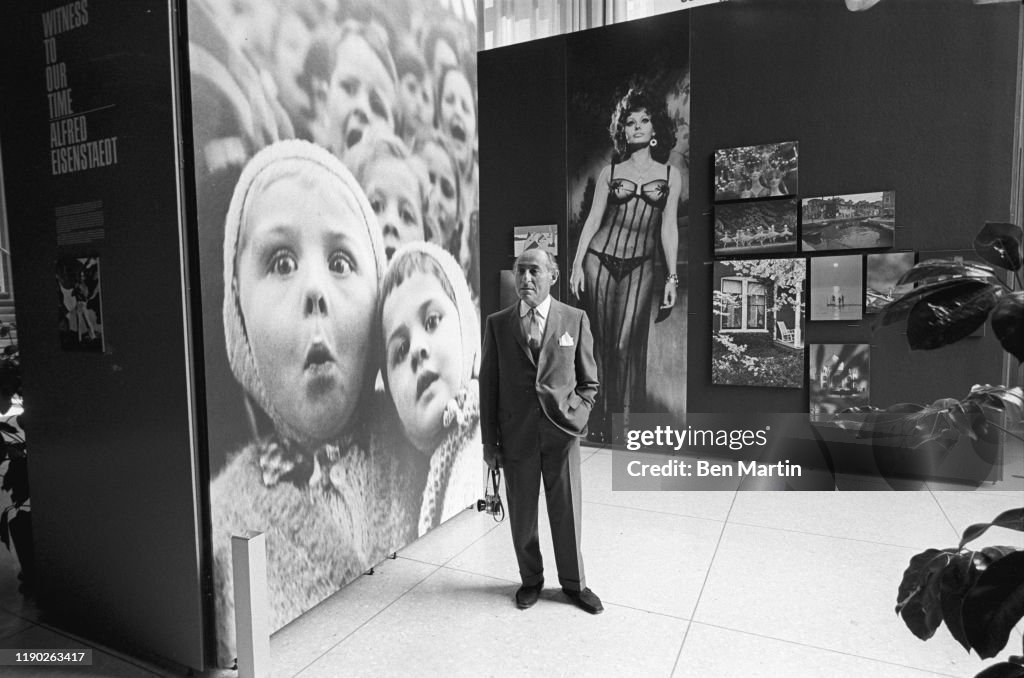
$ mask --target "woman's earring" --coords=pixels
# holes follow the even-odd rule
[[[650,147],[656,147],[658,143],[656,138],[652,136],[652,138],[650,142]]]

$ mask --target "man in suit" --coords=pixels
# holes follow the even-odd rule
[[[520,610],[535,605],[544,583],[537,524],[540,482],[543,478],[560,586],[578,607],[596,615],[604,610],[600,600],[586,585],[580,546],[581,507],[580,444],[598,388],[592,336],[586,313],[552,299],[548,291],[559,275],[555,261],[546,250],[537,248],[524,251],[516,261],[514,273],[519,302],[488,317],[483,344],[480,381],[482,434],[485,460],[491,468],[504,467],[510,525],[522,583],[514,598]]]

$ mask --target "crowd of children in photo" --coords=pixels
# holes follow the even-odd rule
[[[273,629],[278,629],[390,554],[470,504],[482,481],[477,377],[479,353],[475,19],[462,3],[340,0],[193,0],[189,7],[189,48],[200,233],[216,229],[223,246],[223,331],[231,373],[244,390],[253,420],[270,422],[210,474],[219,662],[229,666],[235,650],[230,535],[253,529],[266,534],[268,583]]]

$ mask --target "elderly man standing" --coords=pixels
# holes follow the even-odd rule
[[[598,388],[597,371],[589,322],[584,312],[551,299],[549,291],[559,275],[555,261],[545,249],[527,249],[515,263],[515,283],[520,302],[487,317],[480,376],[482,433],[485,459],[491,468],[504,467],[509,518],[522,584],[514,596],[520,610],[534,606],[545,583],[538,534],[539,486],[543,479],[560,586],[573,603],[593,615],[604,611],[600,599],[586,586],[580,546],[581,509],[580,444]]]

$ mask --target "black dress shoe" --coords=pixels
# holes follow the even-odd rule
[[[542,580],[535,585],[522,585],[517,591],[515,595],[515,600],[516,604],[519,609],[527,609],[531,607],[538,601],[540,592],[543,589],[544,581]]]
[[[604,609],[599,597],[588,588],[578,591],[563,588],[563,591],[575,605],[587,612],[593,614],[600,614]]]

